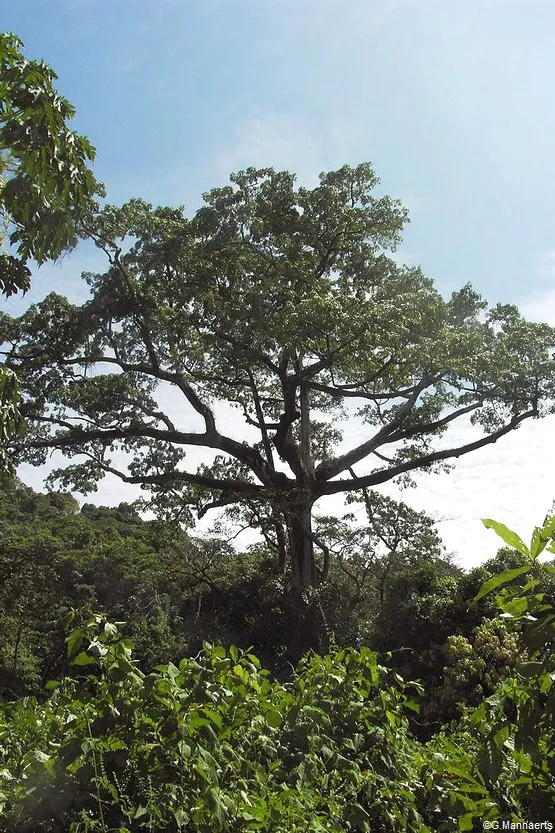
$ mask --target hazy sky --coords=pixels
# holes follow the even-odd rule
[[[78,109],[74,127],[88,136],[98,150],[95,171],[112,203],[139,195],[157,204],[184,204],[192,212],[200,205],[202,191],[225,184],[230,173],[252,164],[296,171],[302,183],[314,184],[320,171],[371,160],[382,181],[381,192],[402,198],[412,214],[400,255],[405,262],[420,265],[445,295],[469,282],[491,302],[516,302],[528,317],[555,324],[555,4],[550,0],[450,0],[139,0],[23,0],[2,9],[2,28],[23,38],[28,57],[43,57],[59,74],[58,88]],[[449,475],[419,476],[417,488],[405,493],[404,500],[443,519],[438,526],[446,545],[467,566],[495,553],[499,542],[478,520],[490,516],[516,528],[526,540],[555,498],[553,439],[555,416],[522,427],[493,446],[461,459]],[[53,288],[76,299],[84,296],[81,269],[104,269],[100,255],[85,246],[59,266],[37,269],[27,299],[3,303],[14,314]],[[128,498],[118,483],[108,481],[91,501],[113,504]],[[21,476],[35,487],[40,483],[39,473],[25,466]]]

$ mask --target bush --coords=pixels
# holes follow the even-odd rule
[[[116,627],[94,616],[67,637],[75,671],[92,667],[88,676],[52,684],[53,694],[43,706],[32,697],[6,706],[0,736],[3,748],[1,804],[9,833],[28,831],[87,831],[270,830],[274,831],[425,830],[415,769],[417,743],[411,739],[404,711],[414,707],[401,680],[378,665],[376,655],[367,649],[339,651],[327,657],[309,656],[303,660],[291,685],[273,683],[252,654],[205,645],[201,657],[163,666],[146,676],[133,665],[129,641],[120,638]]]

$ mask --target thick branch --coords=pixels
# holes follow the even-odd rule
[[[413,392],[399,409],[394,418],[371,438],[353,449],[337,458],[321,463],[317,468],[315,474],[318,481],[331,479],[366,457],[379,447],[401,426],[403,421],[407,417],[422,391],[433,382],[425,373],[423,377],[414,388]]]
[[[327,385],[310,381],[306,383],[307,387],[328,394],[333,397],[355,398],[366,399],[373,401],[382,400],[388,401],[388,400],[410,396],[414,391],[416,386],[400,390],[389,391],[370,393],[360,387],[375,380],[372,378],[360,382],[355,385]]]
[[[223,492],[219,498],[204,505],[198,512],[198,517],[200,521],[209,511],[217,508],[221,508],[237,502],[237,498],[232,493],[234,489],[230,489],[229,494],[227,491]]]
[[[71,359],[63,359],[58,362],[62,365],[89,365],[97,363],[103,363],[116,365],[126,372],[134,372],[144,374],[175,385],[182,393],[197,413],[203,417],[207,433],[217,433],[214,415],[211,410],[200,398],[196,392],[186,381],[180,373],[169,371],[140,362],[136,363],[126,362],[119,358],[101,355],[103,356],[87,356]]]
[[[439,429],[444,427],[454,420],[475,410],[483,405],[483,401],[479,401],[459,409],[448,414],[442,418],[428,423],[416,424],[405,429],[401,429],[387,438],[387,443],[396,442],[403,439],[407,439],[418,434],[430,434]]]
[[[291,373],[282,382],[282,387],[284,406],[284,412],[280,418],[278,428],[273,438],[273,442],[281,458],[287,462],[295,475],[304,479],[306,475],[306,471],[301,461],[297,448],[291,438],[291,431],[293,423],[299,419],[301,415],[296,406],[296,398],[297,376]]]
[[[79,447],[89,442],[99,441],[106,445],[118,441],[143,437],[180,445],[188,445],[204,447],[222,451],[246,464],[264,485],[273,485],[275,479],[270,468],[258,451],[247,444],[238,442],[217,432],[194,433],[156,428],[142,424],[132,424],[125,428],[86,430],[79,426],[71,426],[66,422],[50,417],[33,416],[36,421],[53,423],[69,429],[67,433],[42,439],[26,440],[23,448],[68,448]],[[18,447],[14,445],[16,452]]]
[[[239,502],[246,497],[264,499],[267,490],[264,486],[237,480],[224,480],[194,473],[175,470],[170,473],[147,475],[130,476],[115,468],[103,463],[95,458],[95,460],[103,470],[116,476],[124,482],[141,486],[152,485],[169,485],[176,482],[199,486],[209,489],[220,490],[231,498],[225,503]]]
[[[32,448],[56,448],[61,449],[81,446],[89,442],[99,441],[106,445],[119,440],[123,441],[127,439],[142,437],[167,441],[175,444],[201,446],[220,450],[220,446],[216,441],[216,436],[205,433],[192,433],[156,428],[140,424],[132,424],[126,428],[119,428],[85,430],[80,426],[76,426],[58,418],[32,415],[32,419],[39,422],[46,422],[70,429],[67,433],[40,439],[26,439],[24,444],[12,446],[17,450]]]
[[[478,449],[494,443],[500,438],[516,428],[525,419],[537,416],[537,411],[534,409],[512,418],[509,424],[504,426],[491,434],[478,440],[460,447],[431,453],[382,471],[377,472],[350,480],[340,480],[323,483],[319,483],[316,489],[316,497],[335,494],[347,491],[359,490],[365,487],[371,487],[388,481],[404,473],[418,469],[422,469],[436,462],[459,457]]]
[[[299,380],[300,435],[300,444],[299,453],[306,471],[312,477],[314,473],[314,466],[311,454],[311,431],[310,408],[310,394],[304,383],[303,379],[302,356],[300,356],[297,363],[297,373]]]
[[[330,549],[325,543],[312,532],[307,532],[308,537],[316,544],[323,554],[323,563],[319,581],[324,582],[327,578],[329,572],[330,554]]]
[[[265,421],[263,410],[258,391],[252,371],[249,368],[248,372],[253,399],[258,422],[258,426],[261,433],[263,446],[266,456],[267,462],[271,470],[275,471],[275,465],[273,457],[272,447],[268,433],[268,427]],[[249,420],[247,414],[247,421],[256,424],[254,420]]]

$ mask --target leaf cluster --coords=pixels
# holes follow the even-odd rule
[[[52,695],[42,707],[32,700],[6,706],[1,726],[4,766],[0,796],[7,831],[18,833],[30,822],[49,832],[62,825],[73,831],[271,830],[280,833],[287,831],[426,830],[415,796],[412,766],[416,746],[408,734],[404,710],[415,706],[403,684],[380,667],[372,651],[340,651],[327,657],[308,657],[289,686],[271,683],[255,656],[232,647],[228,651],[205,643],[201,656],[162,666],[145,676],[133,663],[130,644],[118,636],[117,628],[97,614],[70,633],[67,641],[75,675],[92,670],[87,676],[50,684]]]
[[[75,245],[77,238],[76,221],[80,212],[90,212],[94,204],[93,199],[101,190],[88,165],[95,157],[95,150],[86,138],[69,129],[67,123],[75,114],[74,107],[55,90],[54,83],[57,77],[54,71],[43,62],[26,60],[22,52],[23,42],[13,34],[0,33],[0,211],[5,225],[10,229],[9,243],[16,248],[17,258],[5,253],[0,260],[0,292],[9,295],[28,288],[30,274],[25,264],[30,257],[39,264],[57,257]]]

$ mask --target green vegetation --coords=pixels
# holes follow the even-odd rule
[[[254,649],[265,666],[283,678],[309,649],[326,652],[332,636],[342,647],[373,643],[385,650],[399,647],[392,626],[399,616],[394,609],[394,596],[408,607],[410,598],[420,591],[421,571],[430,591],[432,575],[457,577],[461,573],[442,557],[439,547],[427,553],[416,534],[420,526],[429,527],[430,520],[414,512],[395,550],[378,557],[376,542],[367,534],[363,552],[345,564],[344,557],[331,557],[328,583],[301,598],[291,593],[290,580],[280,572],[267,547],[257,546],[238,554],[222,541],[196,539],[166,522],[142,520],[133,507],[123,504],[113,510],[85,504],[79,512],[76,500],[63,493],[38,494],[17,482],[0,493],[0,575],[1,621],[4,637],[1,651],[4,680],[17,679],[17,691],[32,693],[48,678],[66,672],[61,622],[73,609],[104,610],[112,620],[128,621],[127,635],[135,642],[137,659],[144,669],[164,660],[197,653],[204,640]],[[440,643],[455,630],[452,616],[429,610],[427,637]],[[427,619],[422,615],[419,622],[420,634]],[[400,577],[405,576],[405,588],[399,587]],[[382,635],[392,631],[388,643]]]
[[[436,554],[415,567],[408,562],[389,564],[391,579],[384,585],[384,561],[369,565],[364,590],[332,557],[329,586],[306,592],[302,604],[261,546],[240,556],[214,541],[201,543],[159,521],[143,521],[129,504],[113,509],[82,507],[66,493],[37,494],[17,482],[1,497],[2,528],[2,705],[0,709],[0,800],[6,833],[185,831],[449,831],[478,829],[483,819],[545,820],[555,811],[554,566],[539,560],[541,553],[555,553],[553,518],[534,533],[530,549],[501,525],[489,522],[510,546],[491,562],[465,575]],[[415,624],[401,648],[399,631],[412,620]],[[398,675],[412,666],[420,671],[419,680]],[[355,593],[366,596],[367,608],[351,604]],[[257,653],[267,656],[271,670],[262,668]],[[370,610],[381,587],[383,605]],[[391,602],[397,595],[400,626]],[[357,633],[359,647],[348,646]]]
[[[0,315],[4,362],[0,372],[0,833],[193,833],[265,831],[269,833],[439,833],[480,830],[484,821],[543,822],[555,813],[555,566],[539,559],[555,550],[555,516],[534,531],[530,548],[502,524],[485,521],[507,545],[493,560],[466,574],[447,559],[431,518],[373,490],[390,479],[409,481],[413,471],[446,468],[448,461],[495,442],[527,419],[553,412],[555,329],[525,321],[513,305],[488,306],[468,284],[445,301],[419,269],[400,267],[390,256],[408,216],[397,201],[373,194],[378,181],[369,164],[324,173],[315,189],[298,188],[291,173],[252,168],[231,176],[231,185],[210,191],[192,220],[175,208],[154,208],[140,199],[100,209],[93,199],[101,190],[88,167],[95,150],[66,126],[74,110],[54,89],[55,73],[44,64],[24,59],[17,37],[0,34],[0,210],[4,223],[0,292],[7,296],[29,287],[28,261],[53,260],[83,237],[93,241],[107,256],[107,272],[86,275],[91,298],[79,308],[54,292],[18,318]],[[79,504],[67,491],[38,494],[9,476],[9,465],[44,463],[54,450],[75,461],[51,474],[48,482],[88,494],[108,472],[151,493],[150,499],[110,508]],[[339,493],[364,510],[364,520],[314,515],[317,499]],[[469,416],[483,436],[462,445],[437,444],[454,421]],[[224,534],[227,525],[259,529],[262,543],[237,553]],[[193,519],[223,508],[218,533],[202,539],[190,534]],[[226,405],[239,410],[247,439],[239,441],[216,409]],[[359,419],[360,441],[341,447],[345,418]],[[192,469],[185,451],[200,448],[212,454],[211,461]],[[164,409],[164,389],[177,397],[182,408]]]
[[[8,296],[29,288],[31,272],[26,263],[31,258],[38,264],[57,258],[77,243],[80,216],[91,212],[95,205],[92,198],[103,189],[95,180],[89,166],[95,155],[95,150],[87,139],[70,130],[67,123],[76,114],[73,106],[58,93],[53,84],[57,77],[54,71],[42,61],[27,60],[22,53],[23,42],[13,34],[0,33],[0,215],[4,232],[16,250],[16,256],[4,252],[0,257],[0,292]]]
[[[28,262],[31,258],[38,264],[57,259],[62,253],[74,247],[84,218],[97,208],[93,196],[103,194],[103,188],[95,180],[88,163],[94,159],[95,151],[87,139],[70,130],[66,123],[76,114],[71,104],[57,93],[53,83],[57,77],[54,71],[43,62],[26,60],[22,52],[23,42],[13,34],[0,33],[0,265],[0,295],[8,296],[29,289],[31,273]],[[0,473],[10,471],[11,467],[4,451],[10,440],[18,436],[23,426],[19,409],[19,384],[15,374],[2,364],[0,368]]]

